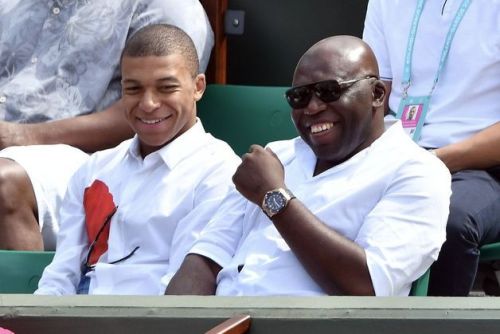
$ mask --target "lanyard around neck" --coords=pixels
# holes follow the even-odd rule
[[[413,18],[407,45],[404,65],[402,82],[403,90],[403,98],[407,96],[407,92],[411,84],[411,69],[415,39],[419,22],[426,0],[418,0],[417,6]],[[463,0],[452,22],[446,37],[445,42],[441,54],[438,68],[429,94],[430,96],[436,86],[448,56],[451,46],[452,41],[460,23],[464,16],[472,0]]]

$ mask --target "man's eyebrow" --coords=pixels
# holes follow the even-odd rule
[[[124,83],[136,84],[140,84],[140,81],[132,78],[122,78],[121,82]]]
[[[178,78],[172,76],[168,76],[166,77],[160,78],[156,80],[157,84],[158,82],[163,83],[179,83],[179,82]],[[131,78],[127,78],[129,79],[124,79],[123,78],[122,83],[133,84],[139,84],[142,82],[139,80],[133,79]]]
[[[175,83],[179,83],[179,82],[178,78],[170,76],[167,77],[161,78],[160,78],[155,81],[160,82]]]

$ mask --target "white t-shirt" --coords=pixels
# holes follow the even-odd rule
[[[430,106],[418,144],[424,147],[440,147],[463,140],[500,120],[500,0],[475,0],[472,1],[455,34],[445,66],[430,100]],[[363,38],[373,49],[378,60],[382,79],[392,81],[392,91],[390,95],[389,104],[391,110],[397,111],[402,95],[402,77],[403,65],[411,23],[418,0],[369,0]],[[428,95],[437,71],[439,60],[450,25],[462,0],[448,0],[443,8],[443,1],[428,0],[425,4],[417,30],[411,69],[411,84],[408,94],[415,96]]]
[[[231,178],[240,161],[228,145],[206,133],[199,119],[195,125],[168,145],[142,159],[139,153],[137,137],[122,143],[116,148],[96,153],[78,170],[71,180],[61,211],[61,227],[58,235],[56,255],[52,263],[45,269],[36,294],[66,295],[74,294],[81,278],[81,270],[86,258],[90,242],[86,230],[86,221],[90,215],[85,215],[84,194],[96,180],[102,181],[109,190],[114,206],[119,207],[111,220],[107,251],[99,259],[94,271],[89,272],[90,282],[89,294],[156,295],[164,293],[166,287],[160,280],[169,271],[176,271],[201,230],[212,216],[229,189],[233,186]],[[116,264],[108,264],[129,254],[137,247],[137,251],[128,259]],[[102,208],[106,199],[103,197],[97,201]]]
[[[397,122],[369,147],[358,153],[347,161],[313,177],[316,160],[314,153],[300,138],[272,143],[268,145],[279,157],[285,168],[286,185],[305,206],[322,221],[336,231],[365,249],[370,274],[377,296],[398,295],[408,295],[412,282],[421,276],[437,257],[440,248],[445,239],[445,228],[448,212],[450,193],[450,175],[444,164],[427,152],[417,146],[403,131],[401,123]],[[223,267],[217,278],[217,295],[325,295],[323,291],[308,274],[270,220],[259,207],[244,198],[234,189],[228,196],[214,218],[203,231],[200,238],[190,252],[200,254],[212,259]]]

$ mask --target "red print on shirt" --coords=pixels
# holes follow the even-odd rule
[[[90,187],[85,188],[83,202],[85,213],[85,221],[88,239],[90,244],[94,242],[93,251],[90,253],[89,264],[95,264],[103,253],[107,251],[110,225],[110,220],[117,208],[113,200],[113,197],[105,183],[99,180],[95,180]],[[99,234],[100,228],[104,229]]]

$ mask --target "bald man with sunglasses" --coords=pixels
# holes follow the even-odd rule
[[[420,277],[437,257],[444,239],[450,194],[450,175],[443,163],[414,143],[405,133],[399,121],[384,124],[385,87],[378,77],[377,62],[370,48],[357,37],[337,36],[322,40],[310,48],[299,61],[293,79],[293,87],[285,93],[292,110],[292,117],[300,136],[295,139],[271,143],[266,149],[254,144],[233,177],[236,189],[226,197],[218,212],[206,227],[167,288],[166,294],[269,295],[408,295],[412,282]]]

